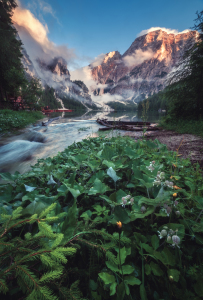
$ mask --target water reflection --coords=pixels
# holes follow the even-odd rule
[[[47,121],[50,117],[53,118],[59,116],[61,117],[59,119],[54,121],[46,127],[41,126],[41,122],[35,126],[30,126],[18,132],[18,134],[7,137],[2,137],[0,141],[0,172],[9,172],[13,173],[16,171],[23,173],[29,170],[31,165],[34,165],[39,158],[54,157],[57,153],[62,151],[70,145],[85,138],[98,136],[98,129],[102,126],[96,123],[96,118],[108,118],[108,120],[117,120],[142,121],[142,119],[137,112],[113,112],[103,111],[99,112],[90,111],[86,112],[52,113],[49,117],[45,117],[44,121]],[[125,131],[103,132],[103,135],[108,136],[123,135]],[[152,122],[157,122],[159,115],[148,115],[148,120]]]

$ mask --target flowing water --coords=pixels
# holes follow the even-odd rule
[[[40,121],[38,124],[32,125],[18,132],[18,134],[13,134],[6,136],[0,138],[0,172],[9,172],[13,173],[16,171],[23,173],[31,169],[31,165],[34,165],[38,159],[55,156],[57,153],[62,151],[70,145],[85,138],[98,136],[98,129],[102,126],[96,123],[96,118],[108,118],[108,120],[115,120],[142,121],[142,118],[135,112],[98,112],[91,111],[84,113],[80,112],[64,113],[54,113],[42,120],[47,122],[49,118],[53,118],[59,116],[59,119],[54,121],[47,126],[42,126]],[[148,114],[148,118],[147,121],[156,122],[159,120],[160,115]],[[123,135],[125,131],[119,131],[119,134]],[[113,133],[105,132],[105,136]]]

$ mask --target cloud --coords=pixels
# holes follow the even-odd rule
[[[123,99],[124,98],[120,95],[116,94],[112,95],[109,93],[105,93],[105,94],[97,96],[93,95],[91,95],[92,100],[97,103],[103,105],[109,102],[114,101],[122,101]]]
[[[69,62],[76,57],[74,50],[67,47],[67,45],[57,45],[50,41],[48,37],[49,30],[47,25],[42,23],[32,14],[30,10],[21,7],[19,0],[18,3],[18,7],[14,11],[12,18],[12,20],[27,51],[33,61],[39,57],[45,61],[49,61],[55,57],[61,56]],[[46,8],[49,10],[49,7]]]
[[[58,24],[62,26],[57,17],[55,12],[50,4],[43,0],[34,0],[27,4],[28,9],[32,11],[36,17],[42,21],[44,24],[45,22],[43,16],[43,15],[48,14],[49,14],[56,20]],[[18,1],[17,0],[19,6],[19,0]]]
[[[103,53],[99,55],[89,64],[91,64],[91,68],[92,66],[93,68],[98,66],[101,65],[101,64],[103,61],[106,55],[107,54],[103,54]]]
[[[137,35],[138,37],[146,34],[150,32],[156,31],[159,30],[165,31],[168,34],[175,34],[175,35],[189,32],[190,31],[192,30],[187,29],[181,32],[177,32],[179,31],[175,29],[173,29],[162,27],[152,27],[149,29],[143,30]]]
[[[129,67],[138,65],[142,63],[146,60],[151,59],[154,55],[153,51],[151,49],[146,51],[143,51],[140,49],[136,50],[135,51],[132,55],[128,55],[123,58],[125,65]]]

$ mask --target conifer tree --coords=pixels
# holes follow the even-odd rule
[[[22,58],[21,49],[22,43],[16,38],[17,32],[15,28],[13,27],[11,18],[13,11],[17,5],[16,0],[0,0],[0,103],[8,99],[9,94],[14,96],[21,85],[25,83],[25,78],[23,68],[21,62],[21,56]]]
[[[196,23],[193,28],[198,31],[195,44],[189,49],[185,53],[182,60],[178,64],[176,69],[171,75],[168,81],[170,85],[166,88],[165,93],[166,98],[169,100],[169,114],[168,119],[172,118],[180,118],[180,117],[193,119],[201,117],[203,112],[203,10],[199,14],[197,11],[197,18],[195,21]]]

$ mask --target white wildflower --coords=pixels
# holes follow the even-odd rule
[[[180,239],[177,235],[173,235],[172,238],[173,244],[171,245],[175,247],[176,245],[179,249],[180,247],[177,245],[180,243]]]
[[[162,229],[160,233],[158,230],[159,236],[160,240],[161,239],[166,236],[167,236],[167,232],[164,228],[163,231]]]

